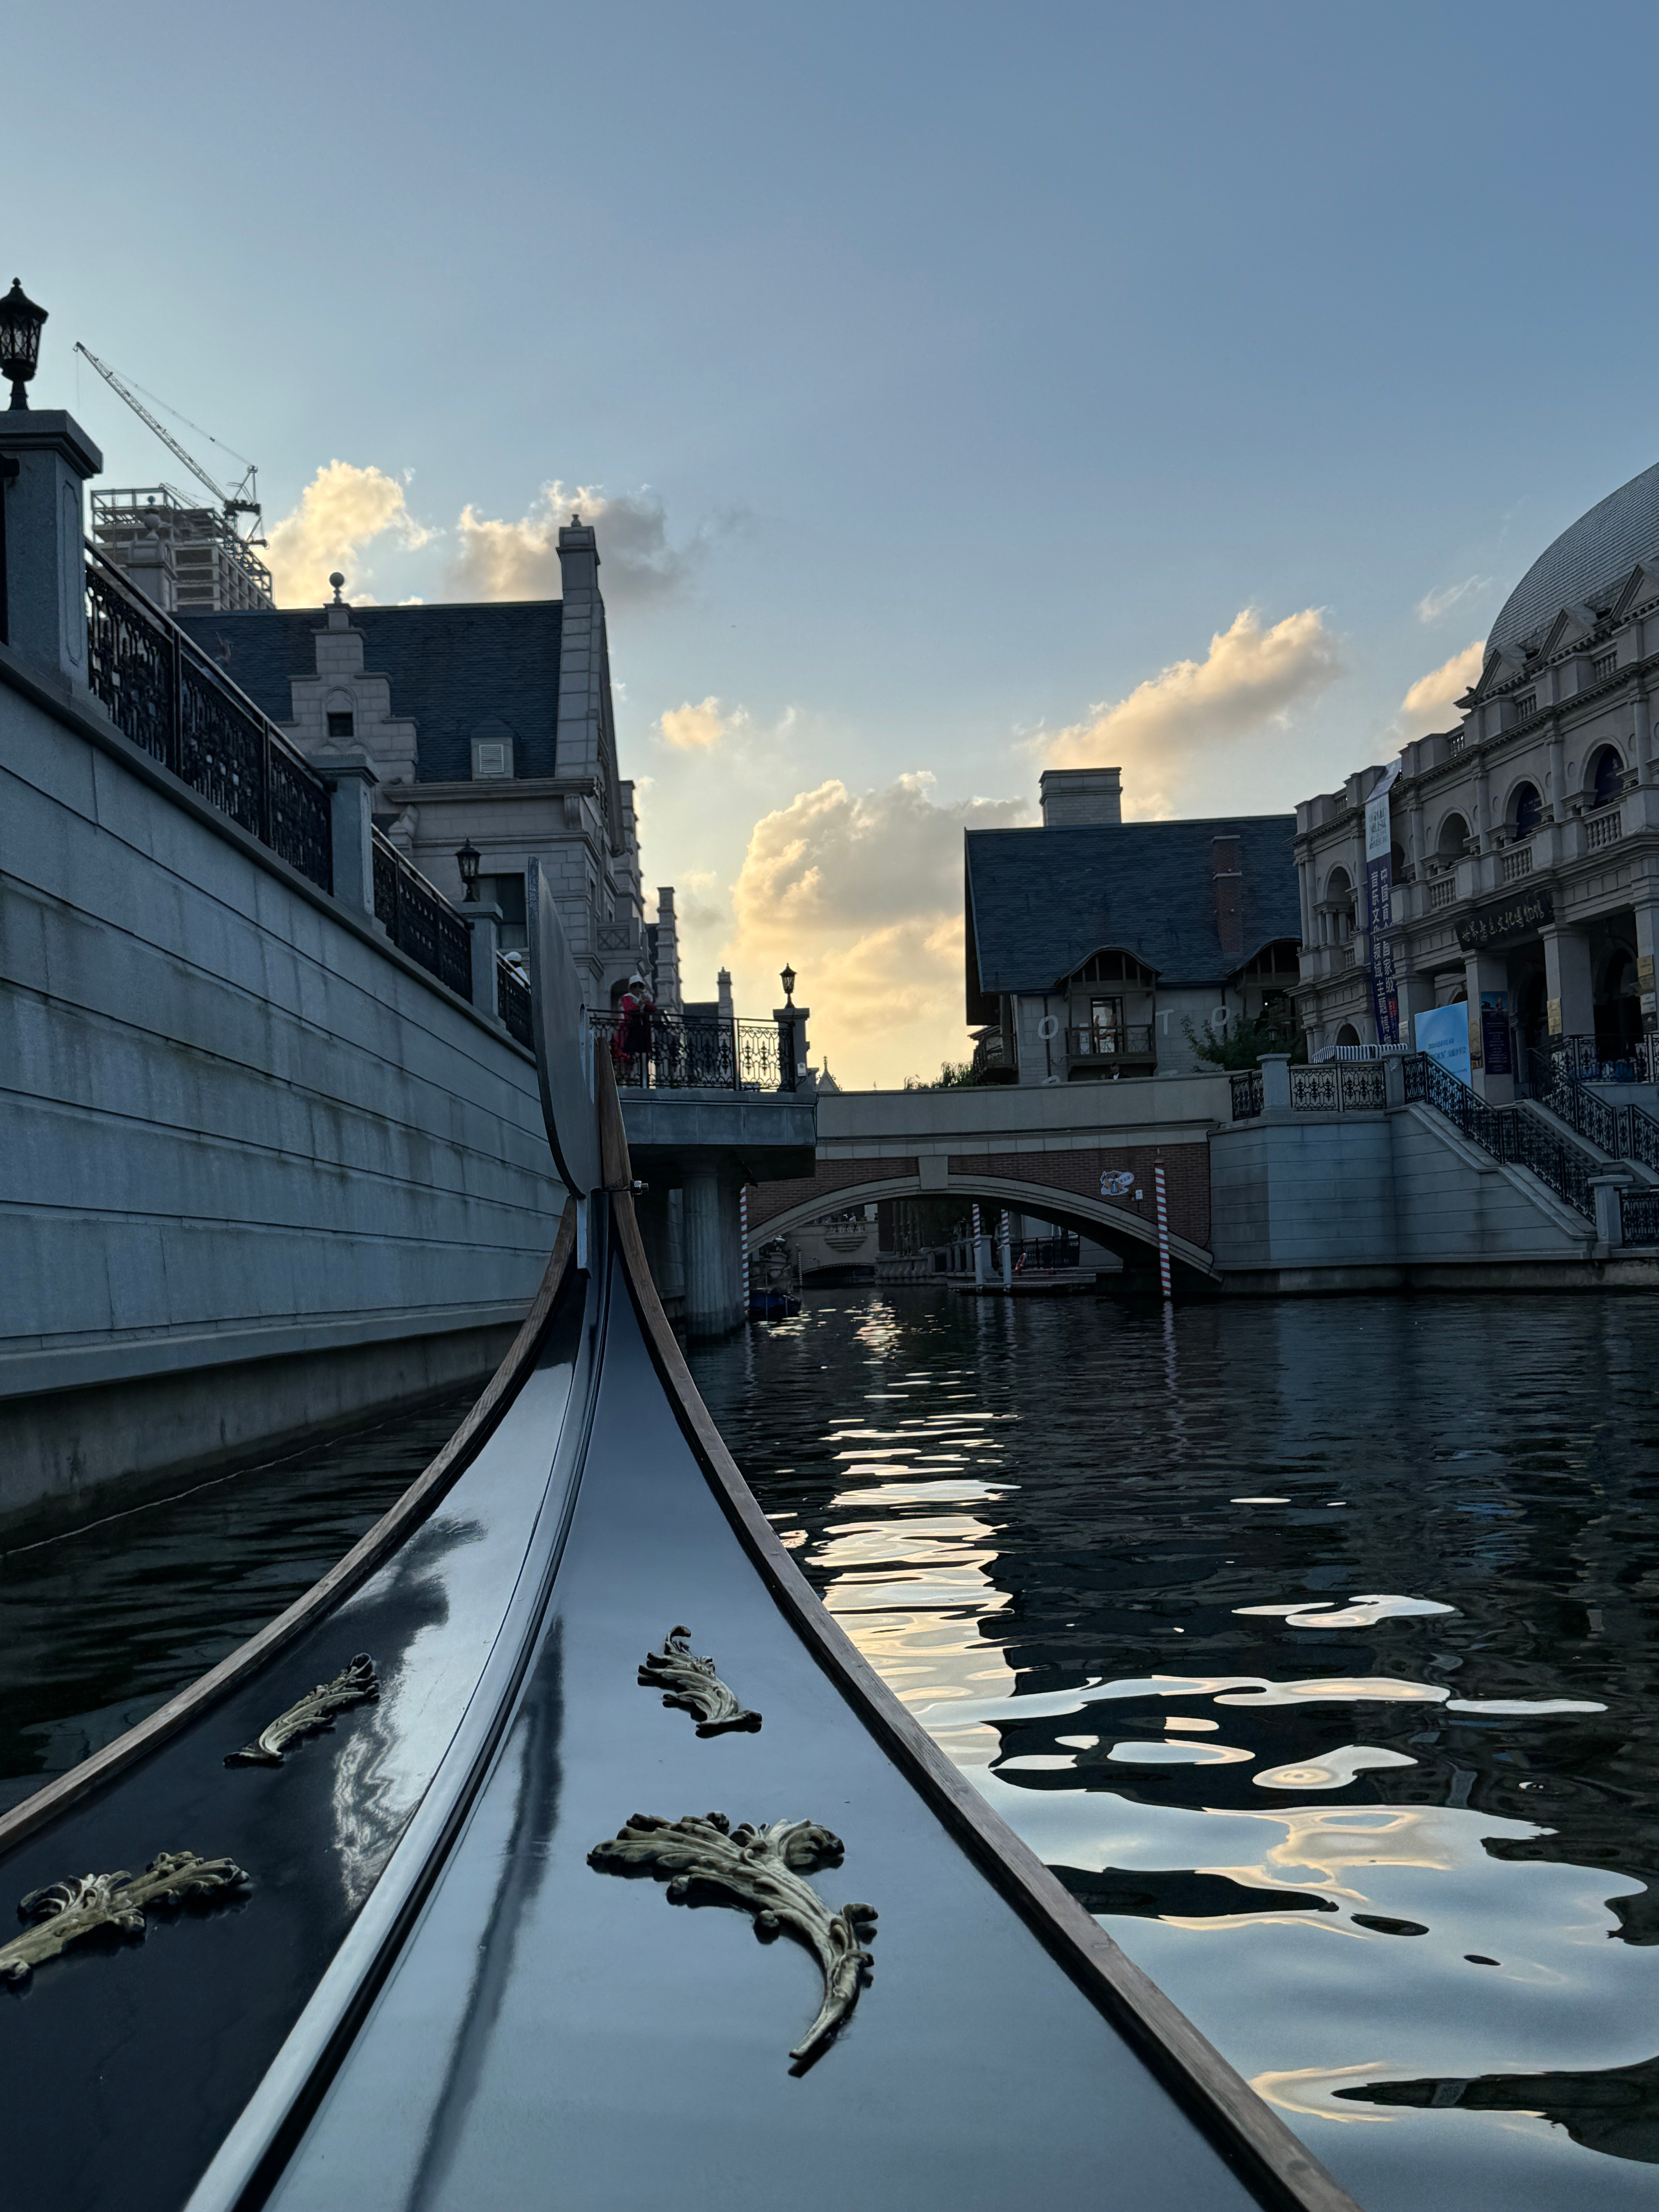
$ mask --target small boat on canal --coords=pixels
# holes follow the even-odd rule
[[[539,1294],[503,1364],[451,1441],[393,1507],[303,1598],[134,1729],[0,1820],[0,1887],[19,1902],[20,1931],[0,1945],[7,2113],[0,2203],[40,2212],[655,2212],[670,2203],[690,2212],[1357,2212],[1346,2193],[952,1768],[833,1623],[760,1512],[698,1396],[647,1272],[609,1055],[586,1053],[575,977],[550,898],[531,872],[537,1049],[550,1142],[569,1195]]]

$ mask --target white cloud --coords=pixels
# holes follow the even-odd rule
[[[665,711],[659,719],[659,726],[666,743],[678,750],[692,751],[708,750],[746,727],[750,718],[741,707],[727,712],[719,698],[710,694],[700,702],[685,702],[680,707]]]
[[[1310,607],[1265,629],[1255,610],[1242,610],[1228,629],[1212,635],[1205,659],[1173,662],[1115,704],[1096,706],[1087,719],[1041,741],[1048,764],[1060,767],[1117,765],[1125,769],[1126,807],[1142,816],[1171,813],[1195,771],[1211,765],[1215,757],[1269,725],[1285,726],[1295,709],[1310,705],[1344,672],[1339,639],[1326,627],[1322,611]]]
[[[1397,720],[1402,737],[1409,738],[1450,727],[1462,718],[1455,702],[1480,677],[1483,665],[1484,641],[1478,639],[1413,684],[1405,696]]]
[[[963,1005],[963,835],[964,829],[1009,827],[1030,818],[1024,800],[935,802],[931,775],[913,772],[878,791],[857,794],[833,778],[757,821],[731,896],[732,928],[719,952],[733,970],[741,1009],[776,1004],[776,971],[788,960],[801,976],[797,994],[812,1008],[810,1036],[814,1060],[828,1060],[845,1085],[896,1084],[910,1073],[934,1074],[941,1060],[964,1057],[968,1039]],[[705,891],[699,921],[705,929],[719,910]],[[686,988],[695,996],[697,963],[695,953]],[[697,933],[687,909],[686,934]]]
[[[678,548],[669,544],[665,509],[659,496],[647,492],[606,496],[595,487],[568,488],[557,479],[544,487],[527,514],[516,520],[487,518],[467,504],[457,525],[457,551],[448,570],[448,588],[465,599],[502,600],[558,597],[562,589],[556,544],[559,528],[575,513],[596,529],[601,566],[601,586],[609,607],[635,606],[665,597],[685,586],[705,545],[702,537]]]
[[[270,527],[265,558],[272,572],[275,597],[281,605],[322,604],[331,596],[325,578],[337,570],[347,574],[347,593],[362,604],[368,598],[360,585],[372,572],[357,559],[364,548],[389,533],[398,548],[412,550],[428,543],[434,534],[409,513],[403,484],[373,465],[363,468],[336,459],[318,470],[295,508]]]
[[[1427,593],[1418,604],[1415,611],[1419,622],[1427,626],[1437,623],[1468,596],[1488,588],[1492,580],[1487,577],[1473,575],[1459,582]]]

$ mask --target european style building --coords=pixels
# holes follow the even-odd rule
[[[1627,1066],[1656,1020],[1655,959],[1659,932],[1659,766],[1654,757],[1650,697],[1659,679],[1659,465],[1595,505],[1542,553],[1508,599],[1488,637],[1480,678],[1462,700],[1458,726],[1407,743],[1387,800],[1392,882],[1388,921],[1373,929],[1366,900],[1365,812],[1388,771],[1373,766],[1297,807],[1295,848],[1301,907],[1300,1018],[1315,1054],[1380,1042],[1372,977],[1384,944],[1391,954],[1401,1042],[1410,1043],[1412,1017],[1434,1006],[1468,1003],[1473,1082],[1493,1103],[1507,1103],[1530,1052],[1554,1039],[1583,1039],[1583,1054]]]
[[[315,761],[363,757],[375,778],[374,822],[415,866],[455,904],[465,897],[457,854],[469,843],[478,854],[477,897],[501,909],[501,944],[507,951],[526,943],[525,878],[530,858],[539,858],[551,882],[590,1006],[602,1006],[636,967],[653,977],[658,1003],[678,1009],[680,991],[672,890],[659,890],[657,921],[645,921],[632,782],[619,775],[604,605],[594,529],[574,520],[559,532],[562,599],[493,604],[350,605],[337,587],[332,602],[313,608],[177,609],[179,625]]]
[[[966,837],[966,1008],[981,1075],[1024,1084],[1050,1085],[1192,1071],[1194,1036],[1221,1036],[1234,1021],[1283,1012],[1287,1035],[1299,939],[1290,815],[1122,823],[1118,768],[1046,771],[1041,781],[1042,828],[969,832]]]

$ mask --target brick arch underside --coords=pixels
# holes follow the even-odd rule
[[[1061,1153],[950,1155],[947,1183],[922,1182],[917,1158],[904,1156],[820,1161],[814,1176],[757,1185],[749,1191],[749,1248],[844,1206],[895,1198],[952,1197],[1006,1207],[1080,1230],[1127,1258],[1140,1260],[1157,1246],[1152,1169],[1160,1160],[1165,1168],[1172,1256],[1206,1276],[1215,1273],[1210,1249],[1208,1146],[1201,1144],[1081,1149]],[[1102,1176],[1127,1171],[1136,1177],[1131,1193],[1119,1199],[1100,1195]]]

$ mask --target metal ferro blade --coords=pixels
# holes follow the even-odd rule
[[[526,873],[526,920],[530,950],[533,1032],[540,1089],[549,1139],[559,1174],[574,1197],[585,1198],[600,1182],[597,1115],[589,1085],[580,984],[567,938],[558,917],[550,887],[538,860],[532,858]]]

